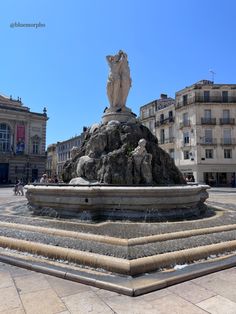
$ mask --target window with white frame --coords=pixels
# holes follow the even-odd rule
[[[184,158],[185,160],[190,159],[190,154],[188,150],[184,150],[183,153]]]
[[[33,136],[31,141],[32,143],[32,154],[40,154],[40,140],[39,136],[35,135],[36,136]]]
[[[0,152],[6,152],[10,151],[10,138],[11,132],[10,128],[7,124],[3,123],[1,123],[0,126]]]
[[[224,149],[224,157],[225,159],[229,159],[232,158],[232,149]]]
[[[213,142],[212,133],[212,129],[205,129],[205,144],[212,144]]]
[[[164,144],[165,142],[165,131],[166,130],[162,129],[160,131],[160,144]]]
[[[187,131],[185,132],[183,132],[183,140],[184,144],[189,144],[190,143],[189,132]]]
[[[213,159],[214,157],[214,153],[213,149],[206,149],[205,152],[205,158],[208,159]]]

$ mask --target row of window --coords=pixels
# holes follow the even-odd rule
[[[202,157],[202,160],[207,159],[214,159],[214,149],[205,149],[205,157]],[[223,150],[224,158],[225,159],[231,159],[232,157],[232,149],[225,149]],[[192,158],[192,154],[191,152],[186,150],[187,151],[183,151],[183,159],[187,160]]]
[[[62,153],[60,153],[58,155],[58,161],[61,162],[65,161],[69,159],[70,159],[70,151]]]
[[[81,144],[81,139],[77,139],[79,140],[75,140],[71,142],[65,143],[67,144],[62,144],[58,145],[58,152],[62,152],[67,150],[71,150],[73,146],[79,147]]]
[[[212,96],[211,91],[207,90],[203,91],[203,94],[199,95],[195,94],[194,97],[188,94],[183,95],[182,97],[182,101],[183,105],[186,105],[192,102],[206,102],[204,103],[211,102],[220,102],[227,103],[230,101],[234,101],[235,99],[235,97],[231,96],[230,98],[229,95],[228,91],[224,91],[218,92],[218,94],[217,96],[215,90],[213,95]]]

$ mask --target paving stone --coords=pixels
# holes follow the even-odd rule
[[[205,288],[195,284],[191,282],[183,282],[185,283],[178,284],[171,287],[166,290],[168,290],[175,294],[179,295],[179,296],[188,301],[195,304],[200,302],[213,296],[217,294],[213,292],[208,290]]]
[[[6,313],[4,312],[8,311],[13,310],[17,308],[18,309],[22,308],[21,300],[20,299],[17,292],[16,288],[13,286],[9,287],[1,288],[0,291],[0,312]]]
[[[119,295],[121,295],[117,293],[112,291],[101,289],[94,292],[96,293],[96,294],[99,298],[104,299],[112,297]]]
[[[142,299],[148,302],[150,302],[157,299],[158,298],[162,298],[160,297],[168,296],[168,294],[171,298],[172,292],[167,289],[163,289],[159,290],[149,293],[142,295],[137,298]]]
[[[153,302],[149,302],[139,298],[139,297],[135,298],[127,297],[129,296],[117,295],[119,296],[104,299],[104,300],[112,309],[115,313],[120,314],[156,314],[160,312],[158,310],[157,312],[157,308],[153,305]],[[167,314],[166,311],[165,314]]]
[[[54,290],[57,294],[58,296],[62,297],[70,295],[75,294],[81,291],[86,291],[90,290],[90,287],[89,286],[78,283],[63,279],[51,276],[47,276],[46,278],[50,285]]]
[[[197,304],[199,307],[207,311],[207,313],[216,314],[224,314],[222,313],[229,314],[235,314],[236,312],[236,303],[233,302],[221,296],[218,295],[203,301]]]
[[[64,304],[52,289],[45,289],[47,290],[43,290],[24,294],[21,295],[21,298],[22,302],[27,314],[46,314],[59,313],[64,311],[67,310]]]
[[[20,294],[36,291],[40,290],[47,289],[51,288],[49,284],[43,275],[35,273],[36,274],[31,274],[23,276],[17,277],[15,277],[15,283],[18,290]]]
[[[23,308],[15,308],[15,309],[0,311],[0,314],[25,314],[25,312]]]
[[[165,296],[152,301],[152,305],[156,308],[156,313],[161,314],[204,314],[208,313],[193,304],[176,295],[173,294],[170,298],[170,296]]]
[[[215,273],[204,277],[198,278],[192,281],[198,285],[224,297],[234,302],[236,302],[236,283],[235,278],[232,274],[232,281],[230,277],[230,272],[228,273],[224,273],[225,271],[221,272],[223,273]]]
[[[23,268],[12,266],[9,270],[13,278],[15,277],[27,275],[31,274],[35,274],[35,272],[31,271],[28,270]]]
[[[4,272],[6,271],[2,272],[1,270],[0,275],[0,289],[3,288],[9,287],[14,285],[14,283],[9,272]]]
[[[85,292],[81,292],[77,294],[69,296],[62,298],[63,301],[69,310],[72,314],[88,314],[86,313],[95,314],[108,314],[115,313],[92,291],[87,291]]]

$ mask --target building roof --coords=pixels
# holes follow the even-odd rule
[[[206,87],[211,89],[215,89],[224,87],[225,88],[236,89],[236,84],[227,84],[229,83],[219,84],[212,82],[214,81],[205,80],[201,80],[197,82],[180,90],[176,92],[176,95],[180,94],[189,90],[197,89],[201,89],[202,87]]]
[[[4,95],[0,95],[0,108],[3,109],[12,110],[14,111],[27,112],[30,114],[46,117],[48,118],[46,114],[45,113],[41,113],[31,112],[29,107],[23,105],[21,98],[15,99],[14,100],[11,96],[9,97],[8,97]]]
[[[23,105],[20,98],[16,99],[18,100],[12,99],[11,97],[3,96],[5,95],[0,95],[0,104],[1,106],[5,106],[7,107],[9,106],[10,108],[14,108],[26,111],[29,111],[29,108],[25,106],[23,106]]]
[[[175,99],[174,99],[170,97],[166,97],[168,98],[163,98],[157,99],[147,104],[140,107],[140,111],[141,110],[145,108],[147,108],[154,105],[155,107],[156,105],[156,110],[159,110],[169,106],[173,104],[175,104]]]

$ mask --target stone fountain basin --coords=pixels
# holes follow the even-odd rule
[[[26,196],[28,200],[28,204],[35,214],[40,214],[52,215],[58,217],[67,217],[78,218],[82,220],[116,219],[141,220],[154,220],[159,221],[177,219],[183,219],[201,215],[207,207],[203,204],[208,197],[207,189],[209,189],[209,185],[195,185],[173,186],[162,187],[156,186],[96,186],[90,185],[86,186],[58,185],[27,185],[25,188],[27,189]]]

